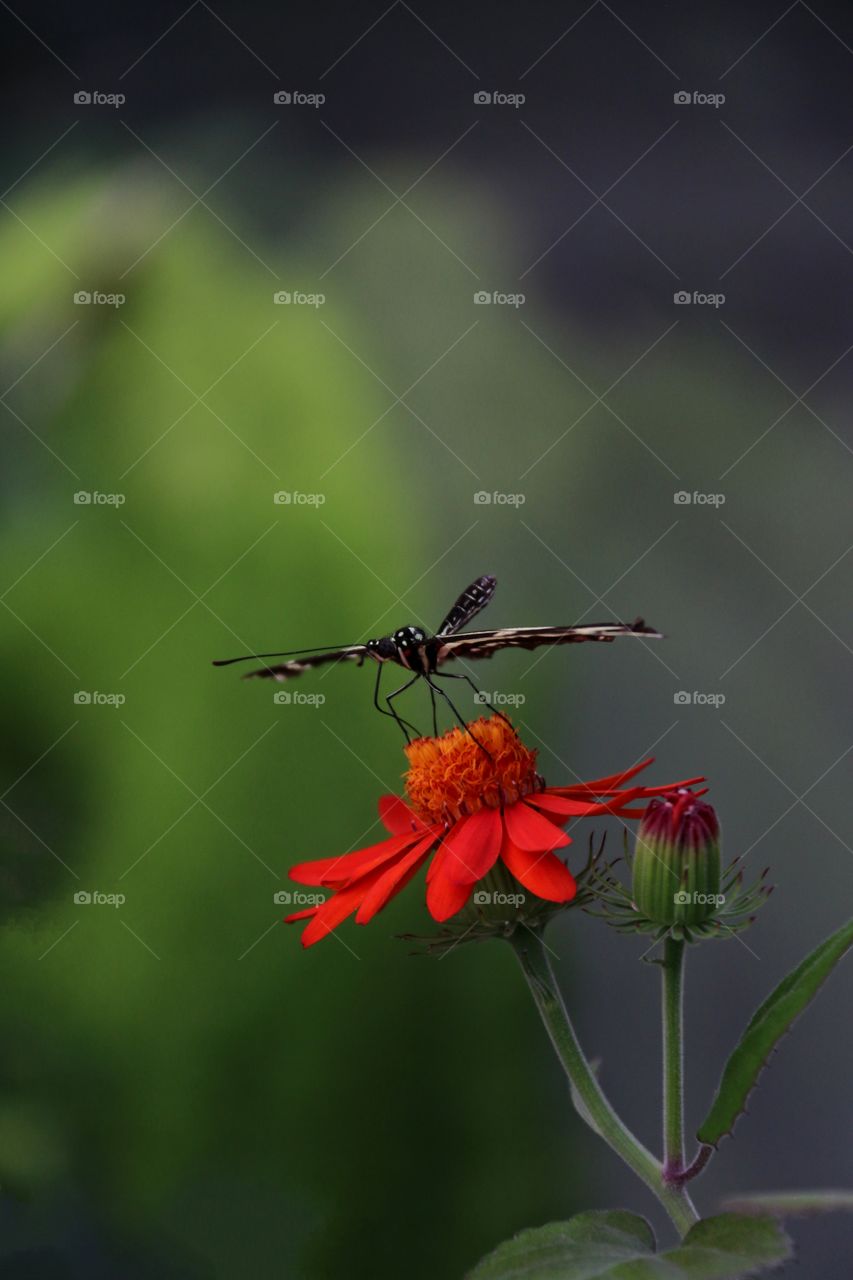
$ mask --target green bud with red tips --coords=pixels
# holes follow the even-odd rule
[[[646,919],[661,925],[696,926],[719,914],[726,901],[721,889],[720,850],[720,832],[715,810],[688,790],[680,790],[672,798],[652,800],[639,826],[634,854],[632,892],[634,907]]]

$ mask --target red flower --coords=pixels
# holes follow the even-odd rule
[[[405,747],[410,767],[405,779],[409,802],[388,794],[379,800],[379,816],[391,837],[356,852],[299,864],[289,871],[293,881],[333,890],[325,901],[288,917],[287,922],[310,919],[302,935],[303,947],[319,941],[355,912],[357,924],[367,924],[414,876],[434,851],[427,873],[426,905],[435,921],[446,921],[466,906],[474,888],[500,860],[515,880],[535,897],[554,903],[568,903],[578,891],[574,877],[554,851],[572,843],[561,827],[572,818],[605,815],[642,818],[647,809],[631,805],[670,794],[700,778],[653,787],[625,785],[653,761],[647,760],[619,774],[568,787],[547,787],[535,769],[536,751],[526,748],[503,717],[476,721],[467,732],[459,727],[437,738],[420,738]]]

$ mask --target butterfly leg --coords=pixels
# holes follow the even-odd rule
[[[445,690],[439,686],[434,684],[429,675],[424,676],[430,688],[430,689],[439,694],[447,702],[460,725],[487,757],[491,760],[491,755],[473,733]]]
[[[433,728],[433,736],[438,737],[437,708],[434,690],[430,685],[430,694],[432,706]]]
[[[479,701],[482,703],[482,696],[481,692],[471,677],[466,674],[437,671],[433,673],[436,677],[445,679],[449,678],[454,679],[461,679],[466,681],[477,696]],[[492,713],[500,718],[515,732],[515,730],[508,718],[500,711],[492,707]]]
[[[397,722],[403,731],[408,743],[411,741],[406,725],[413,730],[416,736],[421,736],[418,729],[408,721],[406,721],[399,716],[392,704],[392,700],[409,688],[420,678],[420,673],[415,673],[411,679],[387,696],[385,700],[389,708],[389,712]]]
[[[382,714],[394,719],[401,728],[408,738],[404,725],[408,724],[416,735],[418,732],[417,728],[397,715],[393,708],[387,710],[380,705],[379,696],[381,677],[384,664],[379,664],[378,667],[376,681],[374,687],[374,695],[373,699],[375,708]]]

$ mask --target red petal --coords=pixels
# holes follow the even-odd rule
[[[390,859],[404,852],[419,839],[420,833],[410,831],[406,834],[394,836],[364,849],[330,858],[301,863],[290,869],[289,877],[297,882],[310,885],[344,885]]]
[[[446,873],[444,865],[447,858],[445,846],[441,845],[430,868],[431,875],[427,888],[426,903],[431,916],[438,922],[443,922],[460,911],[466,904],[473,888],[473,884],[459,885],[450,880]]]
[[[705,781],[704,775],[698,775],[693,777],[675,782],[664,784],[658,787],[650,786],[643,789],[645,794],[652,796],[662,793],[664,794],[672,790],[678,790],[690,787]]]
[[[509,838],[521,849],[541,852],[568,845],[572,840],[544,816],[528,806],[524,801],[506,807],[504,814],[504,822]]]
[[[548,901],[565,902],[574,899],[577,889],[575,879],[558,857],[552,853],[537,853],[519,848],[508,838],[504,843],[501,856],[508,869],[523,886],[538,897]]]
[[[392,795],[385,795],[380,798],[378,805],[380,819],[388,831],[395,835],[401,835],[423,829],[424,825],[409,807],[400,797]]]
[[[548,788],[548,794],[558,795],[571,799],[579,799],[619,795],[626,782],[653,763],[653,758],[649,758],[620,773],[564,787]],[[701,776],[677,782],[665,784],[661,786],[635,789],[640,793],[651,797],[693,785],[704,780]]]
[[[456,823],[445,838],[443,842],[447,857],[443,865],[449,878],[456,884],[470,886],[487,874],[499,855],[503,837],[503,827],[500,813],[497,809],[483,808]]]
[[[384,907],[392,896],[400,892],[416,873],[427,854],[433,842],[431,833],[408,854],[394,863],[380,878],[366,895],[359,908],[356,917],[356,924],[366,924]]]
[[[564,821],[568,818],[586,816],[597,808],[596,801],[572,799],[546,791],[527,796],[525,802],[557,820]]]
[[[319,905],[316,905],[292,914],[284,918],[283,922],[290,924],[294,923],[306,918],[314,916],[319,909]]]
[[[629,788],[604,799],[598,800],[589,799],[584,801],[573,799],[547,792],[527,797],[525,802],[546,813],[553,821],[563,823],[573,817],[585,817],[612,814],[623,816],[631,812],[623,807],[645,793],[642,788]]]
[[[317,908],[315,917],[303,932],[301,939],[303,947],[311,946],[332,932],[339,924],[356,910],[368,892],[382,875],[382,868],[377,868],[360,879],[336,892]]]

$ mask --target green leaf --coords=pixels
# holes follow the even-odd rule
[[[787,1192],[767,1192],[747,1194],[727,1199],[722,1206],[727,1211],[742,1214],[769,1214],[780,1217],[799,1216],[838,1211],[853,1211],[853,1191],[841,1189],[807,1190]]]
[[[783,980],[753,1016],[743,1036],[726,1065],[718,1091],[708,1115],[698,1131],[697,1137],[700,1142],[715,1146],[731,1130],[772,1051],[782,1036],[815,995],[836,964],[853,943],[853,921],[850,921],[816,948],[794,971]]]
[[[499,1246],[470,1272],[467,1280],[741,1280],[775,1268],[792,1257],[790,1242],[775,1218],[726,1214],[698,1222],[678,1247],[658,1255],[652,1230],[643,1218],[621,1211],[589,1211],[564,1222],[524,1231]]]
[[[526,1230],[502,1244],[478,1264],[470,1274],[469,1280],[586,1280],[611,1274],[614,1266],[655,1257],[655,1238],[645,1219],[623,1211],[590,1211],[576,1215],[568,1221]]]
[[[790,1240],[777,1220],[773,1217],[747,1216],[727,1213],[699,1221],[688,1233],[681,1246],[663,1255],[670,1265],[676,1265],[676,1274],[696,1280],[729,1280],[753,1276],[776,1268],[793,1256]]]

